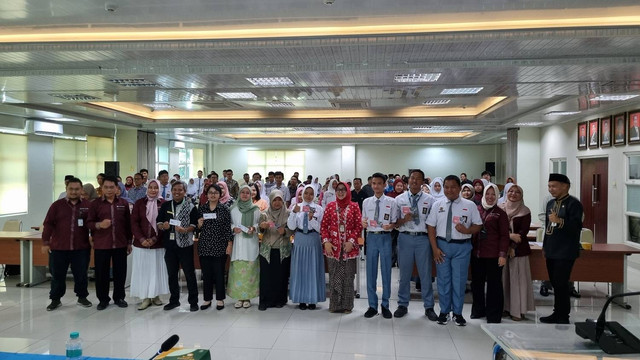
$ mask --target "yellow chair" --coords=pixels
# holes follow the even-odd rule
[[[3,231],[22,231],[22,222],[19,220],[7,220],[4,224],[2,232]]]

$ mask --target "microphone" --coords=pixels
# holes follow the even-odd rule
[[[608,354],[619,354],[640,353],[640,340],[620,324],[617,322],[607,322],[605,319],[607,309],[610,303],[616,298],[636,295],[640,295],[640,292],[630,292],[617,294],[610,296],[603,307],[597,321],[588,319],[584,322],[575,322],[575,333],[583,338],[591,340],[600,346],[602,350]]]
[[[162,343],[160,350],[148,360],[152,360],[159,355],[164,352],[169,350],[175,346],[178,342],[180,337],[176,334],[174,334]]]

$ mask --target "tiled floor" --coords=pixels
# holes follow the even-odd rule
[[[299,311],[292,303],[281,309],[270,309],[264,312],[258,311],[257,306],[239,310],[233,309],[233,299],[227,299],[225,310],[217,311],[213,308],[192,313],[185,308],[186,294],[182,300],[183,309],[166,312],[160,307],[152,307],[144,311],[137,311],[133,300],[129,299],[130,305],[126,310],[111,306],[100,313],[94,308],[81,308],[75,304],[75,298],[68,288],[62,307],[52,312],[44,310],[48,302],[48,285],[44,284],[34,288],[19,288],[15,286],[17,279],[0,280],[0,351],[37,353],[42,354],[63,354],[65,341],[70,331],[79,331],[84,341],[84,355],[147,359],[159,348],[161,343],[172,334],[179,334],[183,346],[211,349],[212,359],[303,359],[307,360],[326,359],[340,360],[355,359],[489,359],[493,342],[480,328],[483,321],[469,319],[470,305],[468,300],[463,313],[468,321],[467,327],[457,327],[451,323],[441,326],[427,320],[420,303],[415,300],[411,302],[408,317],[389,320],[379,316],[367,320],[362,316],[367,307],[365,285],[363,280],[360,291],[362,299],[356,299],[356,307],[352,314],[332,314],[327,311],[328,303],[324,303],[316,310]],[[597,316],[605,300],[606,284],[581,283],[582,299],[573,299],[572,320],[579,321]],[[609,311],[609,318],[627,322],[638,321],[640,308],[637,298],[630,298],[632,310],[625,310],[616,306]],[[527,315],[530,320],[519,323],[525,326],[537,323],[538,316],[550,314],[553,297],[543,298],[536,293],[537,311]],[[640,290],[640,271],[629,268],[630,290]],[[393,268],[393,296],[397,296],[397,269]],[[91,288],[90,300],[96,303],[94,292]],[[392,298],[392,311],[397,306]]]

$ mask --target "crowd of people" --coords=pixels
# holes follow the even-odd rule
[[[205,177],[202,170],[186,183],[176,173],[170,181],[167,170],[160,171],[156,179],[149,179],[146,168],[122,181],[117,177],[98,174],[96,188],[72,176],[65,177],[66,191],[51,205],[44,222],[42,251],[50,253],[51,285],[49,311],[59,308],[65,289],[67,268],[71,265],[78,304],[89,308],[87,277],[91,247],[94,251],[95,283],[98,311],[107,308],[112,300],[117,307],[127,307],[125,288],[128,255],[132,255],[130,298],[139,299],[138,310],[164,305],[164,311],[180,307],[179,269],[183,271],[188,290],[189,310],[205,310],[212,306],[215,286],[216,310],[223,310],[227,295],[235,300],[234,308],[251,308],[251,299],[259,298],[258,310],[285,306],[290,300],[301,310],[313,309],[326,300],[326,285],[329,289],[329,312],[350,314],[354,307],[354,281],[364,237],[368,307],[364,315],[367,319],[382,313],[383,318],[402,317],[408,313],[411,280],[420,291],[426,318],[439,324],[466,325],[462,312],[470,267],[472,296],[471,319],[485,318],[488,323],[499,323],[505,315],[518,322],[534,309],[527,236],[532,214],[523,201],[523,190],[511,176],[501,192],[487,171],[481,179],[469,180],[466,174],[429,178],[418,168],[406,175],[373,173],[365,183],[359,178],[344,182],[336,173],[322,184],[310,174],[303,182],[295,172],[286,185],[282,171],[269,172],[264,181],[260,173],[244,174],[241,182],[233,179],[233,170],[224,170],[222,180],[214,170]],[[545,322],[568,323],[568,274],[577,255],[566,237],[574,237],[582,210],[568,192],[570,182],[565,175],[551,174],[549,188],[554,199],[548,203],[545,249],[551,282],[557,292],[553,315],[544,318]],[[398,306],[392,314],[390,307],[392,266],[399,266]],[[439,312],[435,310],[432,271],[432,262],[436,265]],[[201,269],[203,302],[199,302],[196,261]],[[380,302],[376,288],[379,270],[383,280]],[[160,297],[170,293],[167,305]],[[325,283],[325,263],[330,279]],[[111,276],[114,288],[109,295]]]

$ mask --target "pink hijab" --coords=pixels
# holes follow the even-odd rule
[[[147,194],[146,213],[146,217],[152,227],[156,233],[158,232],[156,223],[157,221],[158,210],[157,201],[159,197],[160,192],[153,198],[149,196],[149,191],[148,189],[150,184],[155,182],[158,187],[158,191],[160,189],[161,185],[159,181],[155,179],[153,179],[148,182],[147,187]]]
[[[227,185],[226,182],[222,181],[218,181],[217,185],[220,186],[224,193],[224,196],[221,196],[219,202],[220,200],[220,203],[226,204],[231,198],[229,190]]]

